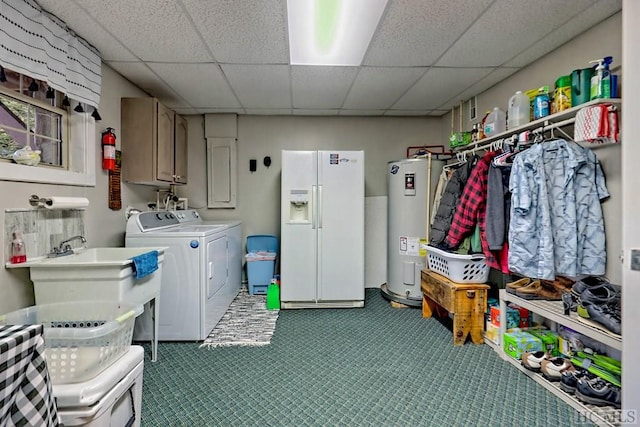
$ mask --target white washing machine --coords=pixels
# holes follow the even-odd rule
[[[141,422],[143,369],[144,355],[143,347],[138,346],[131,346],[130,350],[94,378],[81,383],[53,385],[53,394],[55,398],[59,417],[62,425],[67,426],[102,427],[119,426],[128,426],[139,427]]]
[[[197,211],[193,210],[142,212],[131,216],[127,223],[125,241],[126,247],[165,246],[162,280],[159,302],[159,341],[199,341],[205,339],[223,315],[240,290],[242,267],[242,233],[240,220],[214,224],[204,224]],[[150,338],[151,326],[150,311],[145,310],[134,329],[134,340],[146,340]]]

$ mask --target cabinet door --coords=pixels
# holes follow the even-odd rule
[[[186,119],[176,114],[175,117],[175,147],[174,152],[175,160],[175,175],[174,179],[175,183],[183,184],[187,184],[187,172],[188,168],[187,155],[187,140],[188,136],[187,129],[187,123]]]
[[[175,113],[158,102],[158,121],[157,144],[157,167],[156,176],[159,181],[166,181],[172,183],[174,179],[174,121]]]

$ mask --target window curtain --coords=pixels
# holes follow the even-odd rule
[[[70,98],[97,108],[100,100],[101,78],[101,58],[98,50],[78,36],[59,19],[45,11],[34,0],[0,0],[0,65],[39,80],[45,81],[53,88],[64,93]]]

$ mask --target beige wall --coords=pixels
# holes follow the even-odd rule
[[[204,218],[213,220],[238,219],[244,221],[244,234],[279,234],[280,224],[280,189],[281,149],[296,150],[332,149],[365,151],[365,188],[366,196],[386,195],[386,162],[406,157],[406,147],[434,144],[441,131],[440,120],[431,118],[355,117],[244,116],[238,116],[238,203],[236,209],[206,209],[206,146],[204,138],[203,121],[202,117],[189,117],[189,183],[185,189],[179,189],[178,194],[188,197],[190,206],[198,208]],[[258,164],[257,172],[249,172],[249,159],[256,159]],[[263,164],[264,156],[271,156],[272,165],[267,169]]]
[[[28,197],[33,194],[41,196],[74,196],[87,197],[91,202],[84,215],[85,231],[88,246],[123,246],[125,225],[124,210],[113,211],[108,208],[108,184],[107,173],[101,169],[100,133],[108,126],[113,127],[118,136],[120,127],[120,98],[127,96],[146,96],[145,94],[108,67],[103,65],[101,102],[99,109],[103,121],[97,123],[95,141],[90,142],[96,144],[96,187],[80,187],[0,181],[0,192],[3,196],[0,200],[0,223],[4,224],[5,209],[16,208],[29,208]],[[4,269],[0,268],[0,314],[34,304],[33,287],[29,279],[29,268]],[[123,184],[122,189],[123,208],[130,204],[136,205],[145,200],[156,199],[152,189],[142,186]],[[1,245],[3,252],[0,259],[6,260],[5,245]]]
[[[622,13],[620,12],[540,59],[486,91],[477,96],[479,116],[483,116],[485,112],[497,106],[506,111],[509,98],[518,90],[526,90],[546,85],[552,88],[558,76],[570,74],[572,70],[589,67],[588,61],[608,56],[613,56],[613,68],[615,73],[621,74],[622,54],[622,33],[621,29]],[[606,231],[608,260],[607,265],[607,275],[612,282],[621,283],[622,268],[619,258],[622,247],[622,214],[621,146],[607,146],[605,147],[594,147],[596,155],[601,162],[607,181],[607,186],[611,196],[603,205]],[[451,113],[442,118],[443,130],[440,138],[445,141],[450,133]],[[468,121],[463,123],[464,130],[471,130],[472,123]],[[469,113],[465,113],[465,119]]]

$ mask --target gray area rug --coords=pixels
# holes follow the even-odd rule
[[[201,345],[200,347],[245,346],[260,346],[269,344],[273,335],[279,310],[266,310],[266,295],[250,295],[247,289],[243,288],[232,302],[230,306],[221,319]]]

